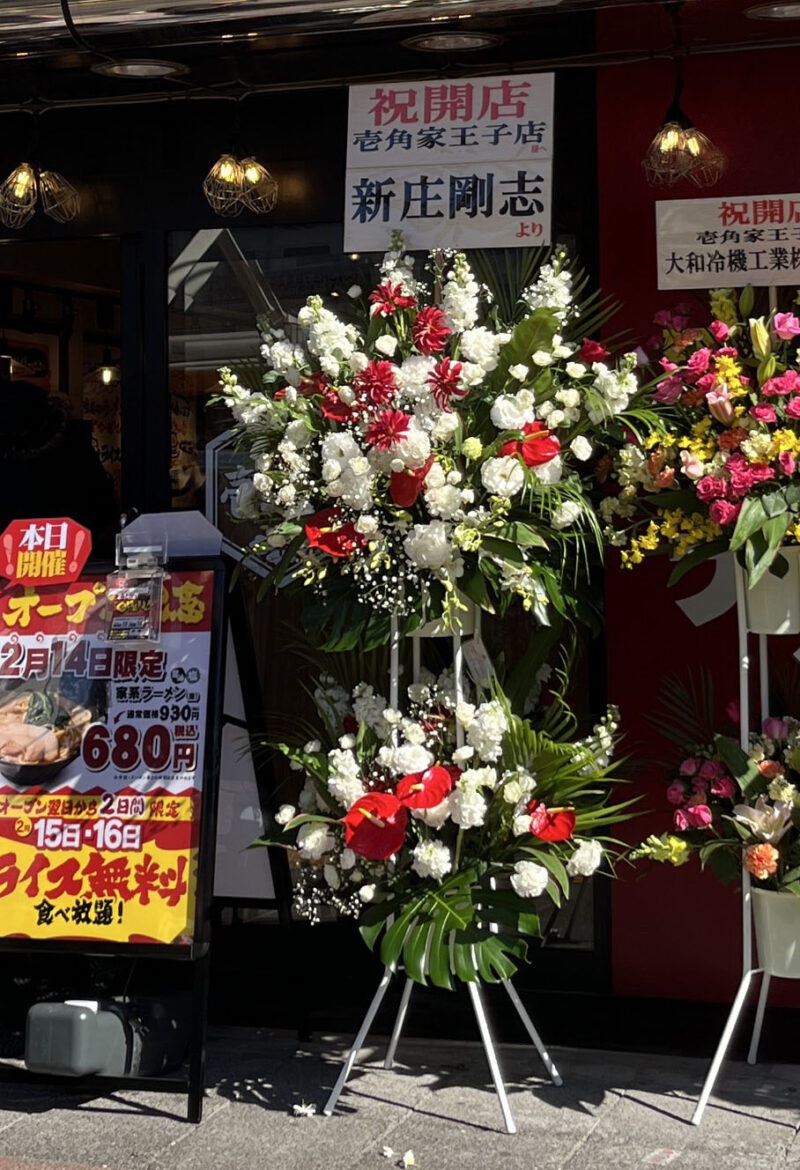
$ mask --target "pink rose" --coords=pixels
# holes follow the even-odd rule
[[[709,506],[709,515],[714,523],[722,525],[731,524],[739,518],[739,512],[742,511],[742,501],[737,504],[732,504],[724,500],[712,500]]]
[[[786,414],[793,418],[800,418],[800,396],[796,396],[787,401],[785,405]]]
[[[785,720],[771,716],[764,719],[762,728],[765,735],[772,739],[783,739],[787,737],[789,729],[788,724]]]
[[[722,321],[714,320],[709,327],[709,330],[717,342],[724,342],[729,337],[729,327]]]
[[[673,816],[673,826],[677,832],[682,832],[689,828],[689,819],[686,810],[682,808],[677,808]]]
[[[678,368],[677,364],[664,357],[659,360],[659,364],[664,371],[668,373],[675,372]]]
[[[715,780],[711,787],[712,794],[721,798],[730,799],[734,795],[736,790],[735,785],[732,779],[729,775],[722,775]]]
[[[796,462],[793,456],[789,452],[785,451],[778,454],[777,460],[782,472],[788,476],[793,475],[796,467]]]
[[[741,718],[740,705],[738,700],[732,700],[726,705],[725,712],[726,716],[734,723],[739,723]]]
[[[685,811],[689,827],[701,829],[706,827],[711,823],[712,817],[711,811],[706,804],[702,803],[687,807]]]
[[[769,404],[763,403],[752,406],[749,411],[750,415],[757,420],[763,422],[775,422],[777,417],[774,407]]]
[[[685,796],[685,791],[683,785],[679,780],[675,780],[666,790],[666,796],[669,803],[675,805],[679,805],[683,803]]]
[[[680,397],[684,389],[683,383],[679,375],[674,375],[667,378],[659,384],[652,396],[653,400],[660,403],[668,405],[674,404]]]
[[[800,388],[800,376],[795,370],[788,370],[782,375],[769,379],[762,387],[762,393],[766,396],[786,395],[794,393]]]
[[[742,506],[741,502],[734,504],[722,499],[714,499],[709,506],[709,515],[711,520],[715,523],[721,526],[726,526],[733,523],[737,520]]]
[[[686,364],[686,368],[689,376],[689,380],[694,380],[702,374],[708,369],[711,351],[707,346],[696,351],[691,355]]]
[[[706,781],[715,779],[724,772],[724,767],[719,761],[706,761],[699,770],[699,777]]]
[[[704,502],[718,498],[723,496],[725,492],[725,481],[711,476],[705,476],[698,481],[696,485],[696,491],[698,498]]]
[[[772,327],[773,331],[781,340],[788,341],[800,333],[800,321],[793,315],[789,313],[776,313],[772,322]]]
[[[679,768],[679,774],[682,776],[693,776],[698,770],[701,764],[701,760],[697,757],[687,757],[681,764]]]

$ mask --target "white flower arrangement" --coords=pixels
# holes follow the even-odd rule
[[[585,562],[585,541],[599,543],[601,530],[590,496],[595,486],[592,463],[621,432],[620,421],[636,399],[635,355],[626,355],[615,368],[600,345],[581,338],[581,311],[574,294],[572,274],[560,252],[543,265],[504,324],[461,253],[450,254],[435,272],[441,303],[433,304],[397,237],[381,263],[379,284],[364,301],[359,287],[348,292],[366,311],[361,322],[344,321],[312,295],[298,314],[298,337],[265,327],[261,352],[268,369],[258,390],[246,389],[230,369],[221,370],[222,397],[240,428],[240,444],[252,457],[253,473],[241,481],[232,513],[258,526],[263,534],[248,549],[271,557],[270,583],[298,589],[306,599],[323,600],[314,619],[328,649],[341,648],[359,638],[368,648],[387,640],[391,612],[402,617],[406,629],[443,614],[446,626],[458,628],[463,595],[490,612],[503,612],[516,596],[541,621],[569,609],[574,567]]]
[[[265,843],[286,845],[296,856],[295,910],[314,924],[325,906],[358,918],[367,943],[381,948],[382,962],[392,966],[401,959],[410,977],[450,987],[452,978],[507,978],[525,953],[524,935],[538,933],[538,898],[558,903],[569,894],[570,880],[586,878],[602,865],[606,850],[603,829],[622,817],[626,804],[610,806],[611,760],[619,718],[613,707],[586,739],[573,739],[574,722],[560,703],[544,710],[539,729],[514,714],[495,680],[491,697],[474,695],[456,705],[450,669],[437,678],[423,669],[421,679],[407,689],[407,715],[391,708],[371,684],[358,684],[336,722],[329,720],[331,681],[317,689],[326,736],[301,746],[275,745],[305,772],[305,787],[314,799],[301,798],[299,815],[290,804],[281,806],[275,818],[279,829]],[[490,930],[492,923],[512,928],[510,933]]]

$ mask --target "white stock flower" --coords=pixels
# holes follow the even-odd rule
[[[327,787],[332,796],[345,808],[349,809],[356,800],[365,793],[365,788],[358,763],[352,751],[347,750],[334,749],[328,753],[329,767]]]
[[[578,435],[572,441],[569,447],[576,458],[581,461],[585,461],[589,459],[593,451],[593,446],[587,437],[583,435]]]
[[[569,876],[589,876],[595,872],[603,860],[603,848],[597,840],[581,840],[572,856],[567,863],[566,869]]]
[[[549,878],[549,872],[545,867],[530,861],[521,861],[516,863],[514,867],[515,871],[510,880],[515,892],[520,896],[526,898],[533,898],[542,894],[546,889]]]
[[[467,730],[466,735],[467,741],[483,760],[492,762],[499,759],[502,753],[502,739],[508,728],[508,720],[498,701],[493,700],[487,703],[481,704]]]
[[[287,804],[280,805],[280,807],[274,818],[277,824],[284,825],[288,823],[295,817],[296,813],[295,805]]]
[[[450,851],[443,842],[435,840],[419,841],[412,852],[413,861],[411,868],[422,878],[433,878],[439,882],[452,870],[452,859]]]
[[[561,530],[574,524],[582,514],[582,508],[575,500],[565,500],[555,508],[551,517],[551,522],[554,529]]]
[[[517,459],[508,457],[493,457],[485,461],[481,468],[481,480],[483,485],[491,494],[506,498],[510,498],[520,492],[525,482],[525,471]]]
[[[298,832],[297,843],[300,856],[305,860],[318,860],[335,846],[335,841],[326,824],[308,823],[301,826]]]
[[[434,764],[434,757],[423,745],[408,743],[394,749],[392,763],[392,767],[397,773],[404,774],[423,772]]]
[[[460,766],[464,763],[468,762],[474,755],[474,748],[469,745],[465,745],[456,749],[452,754],[452,761],[455,765]]]

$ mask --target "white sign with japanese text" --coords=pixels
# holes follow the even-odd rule
[[[676,289],[722,287],[794,285],[800,281],[800,194],[785,194],[662,201],[656,203],[656,218],[659,289]]]
[[[348,130],[344,246],[346,251],[384,251],[394,228],[400,228],[410,249],[532,246],[551,242],[554,74],[525,75],[422,82],[408,85],[383,83],[350,87]]]

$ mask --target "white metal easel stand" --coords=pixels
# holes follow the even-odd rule
[[[699,1125],[724,1060],[749,991],[753,975],[763,973],[761,990],[747,1060],[749,1064],[755,1064],[771,977],[763,968],[753,966],[752,903],[750,874],[742,868],[742,954],[743,972],[741,981],[690,1123]],[[749,748],[750,709],[749,696],[750,661],[748,645],[748,631],[745,598],[746,580],[744,570],[735,564],[736,593],[739,653],[740,746],[746,752]],[[769,715],[769,686],[767,644],[767,635],[758,634],[760,711],[762,721]]]
[[[494,1041],[489,1024],[479,983],[467,983],[468,991],[507,1132],[514,1135],[517,1129],[510,1107]],[[363,1046],[395,972],[386,967],[323,1111],[324,1116],[331,1116]],[[510,980],[502,980],[502,984],[510,998],[553,1083],[557,1086],[563,1085],[562,1079],[517,992]],[[384,1069],[391,1070],[404,1024],[414,981],[407,977],[403,989],[397,1015],[384,1062]],[[390,638],[390,704],[396,709],[399,704],[399,635],[397,619],[392,617]],[[457,634],[452,637],[456,704],[463,700],[463,656],[461,636]],[[413,679],[418,682],[421,662],[421,639],[413,636]],[[456,723],[457,746],[462,746],[464,741],[463,727]],[[477,612],[476,617],[476,634],[479,629]]]

